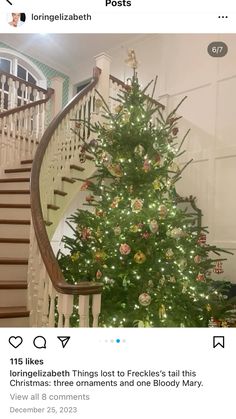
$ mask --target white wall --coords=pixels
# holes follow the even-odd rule
[[[114,50],[108,51],[112,58],[111,74],[125,81],[131,72],[124,62],[128,48],[134,48],[140,63],[139,78],[144,86],[158,74],[157,95],[160,99],[168,94],[168,106],[171,110],[184,95],[188,96],[179,113],[184,116],[180,126],[180,134],[184,133],[187,128],[192,128],[189,138],[185,145],[186,153],[183,160],[194,159],[194,163],[188,167],[178,187],[178,192],[182,195],[186,196],[191,194],[197,197],[197,204],[203,211],[204,215],[203,224],[209,226],[211,242],[236,253],[236,124],[236,35],[163,34],[141,36],[133,42],[127,43]],[[208,55],[207,50],[208,43],[218,40],[226,42],[228,46],[228,54],[223,58],[213,58]],[[228,261],[224,264],[225,274],[220,279],[224,277],[236,283],[236,256],[229,256]],[[84,63],[84,74],[91,72]],[[60,233],[69,233],[61,227]]]

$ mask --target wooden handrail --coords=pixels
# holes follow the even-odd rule
[[[129,85],[120,80],[114,76],[110,75],[110,80],[115,83],[122,87],[124,90],[128,90],[130,87]],[[164,110],[165,108],[165,106],[151,97],[147,95],[145,95],[146,98],[156,106],[158,106]]]
[[[8,78],[10,78],[14,80],[19,82],[21,84],[25,84],[27,86],[32,87],[32,88],[45,94],[47,93],[47,90],[34,84],[24,80],[24,79],[18,77],[10,73],[0,70],[0,78],[2,74],[3,75],[4,75]]]
[[[30,192],[32,219],[36,237],[41,255],[49,276],[55,289],[62,294],[87,295],[94,294],[98,294],[102,292],[102,284],[98,283],[85,281],[75,285],[71,285],[66,282],[50,244],[45,226],[40,199],[40,190],[39,185],[40,171],[44,156],[53,134],[60,123],[74,106],[91,90],[97,85],[101,71],[100,69],[96,67],[93,73],[93,78],[90,84],[88,85],[71,100],[66,106],[52,121],[46,130],[41,140],[36,152],[32,167],[31,178],[31,194]]]
[[[0,118],[6,117],[12,114],[18,113],[27,109],[29,109],[38,105],[40,105],[46,103],[51,97],[54,93],[54,89],[50,88],[48,88],[46,96],[44,99],[38,100],[24,105],[9,109],[0,113]]]

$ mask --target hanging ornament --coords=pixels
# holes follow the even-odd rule
[[[162,304],[159,309],[159,318],[162,319],[166,317],[166,310],[164,304]]]
[[[177,135],[179,131],[178,127],[174,127],[172,130],[172,133],[175,137]]]
[[[170,276],[168,280],[170,283],[176,283],[176,279],[175,276]]]
[[[151,288],[153,288],[154,284],[152,280],[149,280],[148,282],[148,286]]]
[[[120,113],[123,109],[123,105],[121,104],[120,104],[115,107],[115,111],[116,113]]]
[[[201,233],[198,239],[198,242],[197,243],[202,246],[204,246],[206,243],[206,234],[202,233]]]
[[[182,238],[184,233],[183,230],[180,228],[175,227],[175,228],[172,229],[169,233],[170,237],[177,239],[181,238],[181,236]]]
[[[137,213],[141,211],[143,207],[143,200],[138,198],[134,198],[136,199],[131,200],[131,204],[132,212],[136,212]]]
[[[122,120],[124,123],[128,123],[130,119],[130,114],[128,110],[124,110],[122,114]]]
[[[131,249],[129,245],[125,243],[123,244],[121,244],[119,250],[122,255],[128,255],[131,251]]]
[[[150,233],[148,232],[143,232],[141,235],[141,237],[145,239],[146,240],[150,237]]]
[[[89,143],[88,146],[90,150],[95,151],[98,146],[98,141],[96,139],[92,139]]]
[[[158,209],[159,215],[161,219],[162,217],[162,219],[166,217],[168,211],[166,206],[164,205],[160,205]]]
[[[212,309],[212,308],[210,304],[208,304],[206,305],[206,309],[209,313]]]
[[[203,273],[199,273],[197,276],[196,280],[200,282],[203,282],[205,279],[205,275]]]
[[[163,274],[159,281],[160,285],[163,286],[165,282],[165,277]]]
[[[89,240],[87,239],[91,238],[91,229],[86,227],[84,227],[81,232],[81,239],[84,240]]]
[[[171,260],[174,256],[174,253],[172,249],[171,248],[167,249],[167,250],[165,254],[167,260]]]
[[[121,227],[120,226],[116,226],[116,228],[115,226],[113,230],[115,235],[115,236],[119,236],[121,233]]]
[[[155,234],[156,233],[159,231],[159,226],[157,220],[154,219],[150,221],[149,226],[150,231]]]
[[[143,164],[143,170],[146,174],[147,173],[151,170],[151,165],[149,160],[147,159],[146,158]]]
[[[117,208],[120,201],[122,200],[121,197],[117,196],[118,197],[115,197],[111,205],[109,206],[114,209],[115,208]]]
[[[142,157],[144,155],[145,151],[144,147],[140,144],[136,146],[134,150],[134,153],[139,156]]]
[[[187,260],[184,258],[183,258],[178,261],[178,265],[181,271],[182,271],[186,268],[187,264]]]
[[[93,195],[89,194],[91,195],[86,196],[85,200],[86,198],[86,202],[90,203],[94,201],[94,199],[95,199]]]
[[[141,305],[145,307],[149,305],[150,305],[151,301],[151,296],[147,293],[143,293],[139,296],[138,300],[140,304]]]
[[[102,163],[106,166],[112,162],[112,157],[109,153],[105,152],[102,152],[100,159],[101,159],[101,163]]]
[[[118,177],[122,177],[123,175],[123,173],[121,167],[118,163],[113,163],[115,164],[109,164],[107,165],[107,169],[112,176]]]
[[[138,233],[136,232],[140,231],[140,229],[138,225],[136,223],[135,225],[131,225],[130,228],[130,232],[134,233]]]
[[[71,257],[72,262],[76,262],[79,258],[80,257],[80,253],[78,250],[77,252],[72,254]]]
[[[133,69],[136,69],[138,67],[138,63],[134,49],[130,49],[128,52],[128,57],[125,61],[126,64]]]
[[[152,184],[155,191],[156,190],[160,190],[162,187],[162,185],[160,181],[158,180],[160,179],[155,179]]]
[[[142,251],[138,251],[134,256],[134,260],[136,263],[141,264],[145,262],[146,261],[146,257],[144,253]]]
[[[155,166],[159,166],[161,164],[161,160],[162,158],[160,154],[158,152],[154,157]]]
[[[85,163],[86,160],[86,156],[85,152],[81,152],[79,155],[79,159],[80,163]]]
[[[194,258],[194,262],[197,264],[201,263],[202,258],[201,257],[200,255],[196,255]]]
[[[91,186],[92,182],[88,180],[86,180],[82,185],[80,189],[81,191],[85,191],[86,190]]]
[[[217,274],[221,274],[224,273],[223,267],[223,263],[221,261],[217,261],[214,268],[213,267],[213,272]]]
[[[94,257],[97,262],[101,262],[105,260],[106,256],[106,253],[103,251],[96,251]]]
[[[211,318],[208,324],[209,329],[210,328],[213,328],[218,327],[218,321],[212,317]]]
[[[102,273],[99,269],[96,273],[96,279],[100,280],[99,279],[102,277]]]
[[[95,212],[96,216],[101,217],[104,215],[104,211],[100,209],[98,209],[96,208]]]

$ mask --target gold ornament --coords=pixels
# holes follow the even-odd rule
[[[136,58],[136,55],[134,49],[130,49],[128,52],[128,57],[125,61],[126,64],[130,67],[134,69],[136,69],[138,66],[138,62]]]
[[[141,157],[143,156],[145,151],[144,147],[140,144],[136,146],[134,150],[134,153],[139,156]]]
[[[131,205],[132,211],[137,213],[141,211],[143,207],[143,200],[138,198],[134,198],[136,199],[131,200]]]
[[[155,191],[156,190],[160,190],[162,187],[162,186],[161,182],[157,179],[155,179],[152,184]]]
[[[207,304],[206,308],[209,313],[212,309],[211,305],[209,304]]]
[[[167,260],[171,260],[174,256],[174,254],[173,250],[169,248],[169,250],[168,248],[165,254]]]
[[[123,173],[121,167],[118,163],[113,163],[115,164],[109,164],[107,167],[108,170],[112,176],[118,177],[122,177],[123,175]]]
[[[136,224],[137,225],[132,225],[130,228],[130,232],[135,233],[136,233],[140,230],[138,225]]]
[[[162,319],[165,317],[166,317],[166,310],[164,304],[162,304],[159,309],[159,318]]]
[[[166,206],[164,205],[160,205],[158,209],[159,214],[160,218],[165,218],[167,214],[168,211]]]
[[[72,262],[74,262],[78,260],[80,256],[80,252],[78,250],[77,252],[72,254],[71,257]]]
[[[176,283],[176,278],[174,276],[170,276],[168,280],[170,283]]]
[[[115,111],[116,113],[120,113],[122,111],[123,107],[124,106],[120,104],[115,107]]]
[[[144,253],[142,251],[138,251],[134,256],[134,260],[136,263],[141,264],[145,262],[146,261],[146,257]]]
[[[100,262],[104,261],[106,257],[106,253],[103,251],[96,251],[94,256],[96,261],[99,262]]]
[[[114,209],[115,208],[117,208],[119,203],[122,199],[122,198],[118,196],[116,197],[115,197],[111,205],[109,206]]]

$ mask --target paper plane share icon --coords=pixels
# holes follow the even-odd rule
[[[57,336],[57,337],[60,341],[62,345],[62,346],[64,349],[70,339],[70,336]]]

